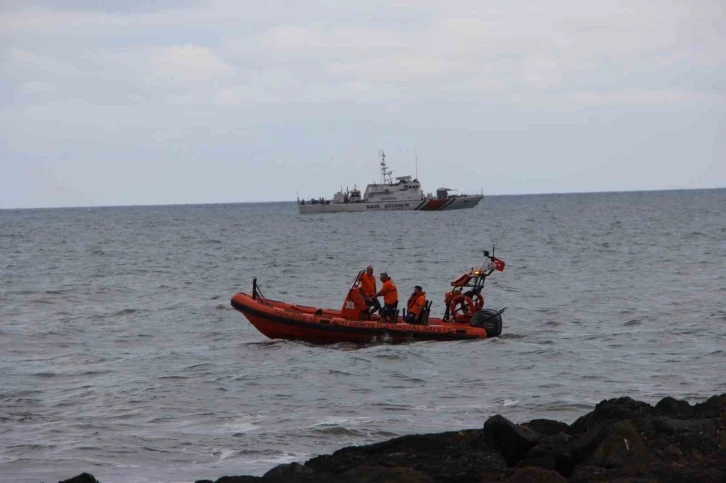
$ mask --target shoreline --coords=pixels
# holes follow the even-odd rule
[[[562,482],[617,481],[621,483],[686,482],[726,482],[726,392],[694,405],[669,397],[664,398],[654,406],[626,397],[603,400],[591,411],[570,424],[548,419],[536,419],[517,425],[501,415],[491,416],[481,428],[428,434],[409,435],[370,445],[345,447],[331,454],[317,456],[305,462],[277,465],[262,476],[224,476],[198,481],[194,483],[264,483],[343,482],[347,483],[400,482],[412,483],[461,482],[557,483]],[[83,473],[58,483],[98,483],[90,473]]]

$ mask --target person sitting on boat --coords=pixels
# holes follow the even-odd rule
[[[380,290],[376,293],[376,297],[383,296],[384,298],[384,306],[380,309],[381,322],[385,322],[389,318],[395,323],[394,317],[398,306],[398,296],[397,287],[387,273],[383,272],[380,276],[380,279],[383,284]]]
[[[370,307],[368,314],[372,314],[381,309],[380,303],[376,297],[377,290],[376,289],[376,279],[373,273],[373,265],[368,265],[360,278],[360,288],[366,304],[366,305]]]
[[[418,321],[426,306],[426,301],[425,292],[422,291],[422,287],[417,285],[408,300],[407,307],[407,312],[403,319],[406,323],[415,323]]]

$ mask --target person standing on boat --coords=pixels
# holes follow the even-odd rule
[[[398,303],[398,296],[397,287],[387,273],[383,272],[380,276],[380,279],[383,284],[381,289],[376,293],[376,297],[383,296],[384,298],[384,305],[380,311],[381,321],[383,322],[388,318],[394,319]],[[395,323],[396,319],[391,321]]]
[[[365,300],[366,305],[370,307],[369,314],[372,314],[381,309],[380,303],[376,297],[377,290],[376,289],[376,279],[373,273],[373,265],[368,265],[365,270],[360,279],[360,286],[362,294]]]
[[[417,285],[408,300],[407,307],[407,312],[403,320],[408,323],[416,323],[426,307],[426,301],[425,292],[422,291],[422,287]]]

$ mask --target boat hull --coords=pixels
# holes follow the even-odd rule
[[[390,211],[445,211],[472,208],[478,204],[483,198],[483,195],[474,195],[470,196],[453,196],[442,199],[434,198],[436,199],[394,201],[386,202],[367,202],[337,203],[333,202],[312,204],[312,203],[298,204],[300,214],[311,214],[345,212]]]
[[[327,344],[345,342],[363,344],[376,340],[383,340],[396,343],[419,341],[443,341],[483,339],[487,338],[486,330],[479,327],[471,327],[467,324],[445,322],[440,319],[429,319],[429,325],[422,325],[403,323],[399,317],[399,323],[382,323],[376,320],[348,320],[341,317],[340,311],[302,306],[269,300],[260,301],[245,293],[238,293],[231,299],[231,305],[243,314],[257,330],[270,339],[282,339],[297,340],[317,344]]]

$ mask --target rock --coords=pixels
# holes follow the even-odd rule
[[[677,440],[680,447],[684,452],[692,456],[704,455],[715,451],[719,449],[719,445],[710,437],[698,434],[686,434],[679,436]]]
[[[572,438],[568,434],[560,433],[553,436],[541,439],[536,446],[529,450],[525,456],[518,464],[519,467],[531,466],[554,470],[565,476],[569,476],[572,472],[573,466],[572,456],[570,447]]]
[[[514,466],[539,441],[540,436],[529,428],[515,424],[502,416],[497,415],[488,419],[485,423],[483,429],[485,438],[497,449],[502,452],[510,466]]]
[[[546,419],[535,419],[521,425],[531,430],[540,435],[547,436],[551,436],[556,434],[565,432],[569,427],[567,424],[557,421]]]
[[[719,396],[713,396],[703,403],[697,404],[694,407],[694,411],[699,418],[708,418],[719,419],[722,421],[726,420],[726,393]]]
[[[368,466],[362,466],[350,470],[344,474],[344,481],[351,483],[432,483],[433,479],[425,473],[414,469],[402,467],[387,468],[378,466],[374,467]]]
[[[217,479],[215,483],[259,483],[262,479],[258,477],[246,476],[224,476],[218,479]],[[209,481],[207,480],[201,480],[204,481]]]
[[[656,404],[655,408],[657,412],[663,415],[673,417],[691,417],[695,412],[694,408],[686,401],[681,400],[677,400],[671,397],[664,398]]]
[[[304,464],[315,471],[318,476],[327,474],[340,476],[357,467],[364,466],[398,468],[404,467],[419,471],[438,481],[479,481],[481,474],[491,475],[490,479],[496,478],[498,482],[506,475],[507,463],[503,455],[487,444],[481,430],[466,430],[464,431],[406,436],[383,442],[365,446],[344,448],[329,455],[317,456]]]
[[[331,454],[313,458],[303,464],[295,463],[277,466],[261,477],[229,476],[219,478],[215,483],[414,483],[557,482],[582,483],[595,481],[627,483],[682,482],[722,483],[726,481],[726,393],[694,405],[671,398],[664,398],[655,407],[629,398],[608,399],[598,404],[593,410],[570,425],[540,418],[520,425],[498,415],[488,419],[482,428],[434,434],[410,435],[374,444],[343,448]],[[83,474],[60,483],[98,483],[92,475]],[[211,483],[209,479],[197,483]]]
[[[639,420],[653,415],[653,408],[647,403],[636,401],[628,397],[623,398],[613,399],[603,401],[596,406],[594,411],[576,420],[567,430],[568,434],[575,435],[587,432],[604,422],[609,422],[617,420]]]
[[[656,431],[666,433],[671,435],[678,433],[688,432],[700,434],[715,435],[717,428],[716,420],[706,419],[687,420],[681,419],[658,418],[653,419],[653,427]]]
[[[519,470],[507,480],[507,483],[566,483],[567,480],[557,472],[540,468],[530,467],[526,467]]]
[[[292,463],[279,465],[273,468],[264,474],[262,478],[266,480],[277,479],[285,479],[283,478],[291,479],[303,475],[312,475],[313,470],[305,466],[295,462]]]
[[[58,483],[99,483],[93,475],[84,472],[84,473],[70,479],[65,480]]]
[[[598,426],[593,428],[576,438],[570,446],[570,452],[572,456],[573,462],[576,465],[583,463],[599,446],[602,442],[610,436],[611,432],[610,424],[602,423]]]
[[[605,437],[595,449],[587,458],[585,462],[590,465],[606,468],[629,466],[637,466],[643,460],[646,455],[646,448],[642,436],[637,433],[633,425],[630,421],[622,421],[615,424],[614,428],[608,429]]]

